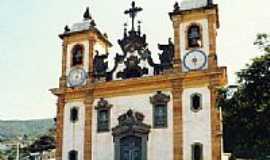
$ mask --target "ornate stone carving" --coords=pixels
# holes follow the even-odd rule
[[[108,103],[108,101],[103,98],[99,98],[101,99],[99,100],[96,107],[94,108],[98,110],[105,109],[109,109],[113,106],[112,105]]]
[[[163,51],[159,56],[160,61],[159,68],[159,72],[164,72],[162,71],[168,70],[173,68],[174,51],[174,45],[171,41],[171,38],[169,38],[168,43],[169,44],[165,45],[158,44],[158,48]]]
[[[146,68],[142,68],[139,66],[140,60],[137,56],[133,56],[133,55],[128,58],[127,59],[124,63],[126,67],[123,71],[124,72],[118,72],[117,75],[118,79],[119,77],[123,79],[138,77],[140,77],[145,74],[148,74],[148,69]]]
[[[105,62],[105,61],[108,57],[108,53],[104,55],[99,55],[99,53],[100,52],[96,51],[96,54],[93,61],[94,70],[93,68],[94,74],[94,76],[97,80],[106,79],[108,74],[107,75],[108,63],[109,62]]]
[[[119,122],[118,126],[114,127],[112,130],[112,134],[114,138],[115,148],[115,160],[120,160],[121,154],[121,147],[120,147],[124,139],[135,137],[135,138],[140,140],[140,144],[138,145],[142,148],[141,149],[140,159],[145,160],[147,159],[147,144],[148,136],[151,127],[148,125],[143,123],[144,115],[138,112],[134,112],[130,109],[129,111],[118,118]],[[133,142],[128,141],[132,144]]]
[[[150,101],[153,105],[166,104],[170,101],[170,96],[165,94],[160,91],[157,91],[157,94],[152,97],[150,97]]]
[[[133,134],[138,135],[136,134],[143,135],[148,135],[148,134],[150,131],[151,126],[143,123],[144,117],[145,116],[141,113],[137,112],[133,112],[132,110],[128,110],[127,113],[126,113],[122,115],[118,118],[119,123],[120,124],[112,129],[112,133],[114,137],[118,137],[120,136]]]

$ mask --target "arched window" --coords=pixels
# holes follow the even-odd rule
[[[192,94],[191,97],[191,110],[196,112],[202,109],[202,95],[198,93],[194,93],[196,94]]]
[[[192,24],[188,29],[187,34],[188,44],[188,48],[201,47],[202,47],[202,39],[200,26],[196,25],[197,24]]]
[[[78,120],[78,108],[77,107],[73,107],[72,109],[71,107],[70,114],[70,120],[73,124],[74,123]]]
[[[192,145],[192,160],[203,160],[203,145],[199,143],[196,143]]]
[[[78,160],[78,152],[75,150],[71,150],[68,154],[68,160]]]
[[[83,64],[83,55],[84,49],[82,45],[75,45],[72,50],[72,64],[71,64],[72,66],[81,65]]]

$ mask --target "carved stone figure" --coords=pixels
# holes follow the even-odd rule
[[[170,38],[169,37],[169,41],[168,45],[162,45],[158,44],[158,48],[163,51],[159,56],[160,62],[160,67],[161,71],[167,70],[172,68],[173,66],[174,50],[174,44],[172,43]]]
[[[148,69],[146,68],[141,68],[139,65],[140,61],[138,57],[136,56],[131,55],[124,63],[126,67],[123,71],[124,72],[121,72],[117,73],[117,77],[120,78],[118,77],[125,79],[130,78],[141,77],[143,75],[148,73]]]
[[[107,74],[108,64],[109,63],[104,61],[108,58],[108,53],[105,55],[99,55],[99,53],[100,52],[96,51],[96,54],[93,61],[94,69],[94,77],[98,79],[99,81],[102,78],[106,78]]]

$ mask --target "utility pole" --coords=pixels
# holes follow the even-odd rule
[[[16,160],[19,160],[20,159],[19,155],[20,157],[20,142],[17,142],[17,149],[16,156]]]

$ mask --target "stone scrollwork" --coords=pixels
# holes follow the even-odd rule
[[[96,54],[93,61],[94,69],[94,76],[96,79],[97,80],[101,80],[104,79],[105,81],[108,75],[107,71],[108,69],[108,62],[104,61],[108,58],[108,53],[104,55],[99,55],[99,53],[100,52],[96,51]]]
[[[151,126],[143,123],[144,117],[143,113],[135,112],[132,110],[128,110],[127,113],[123,114],[124,115],[119,116],[118,120],[119,122],[118,126],[117,126],[112,129],[112,133],[115,138],[120,136],[121,137],[125,135],[133,134],[144,135],[148,135],[150,131]]]

